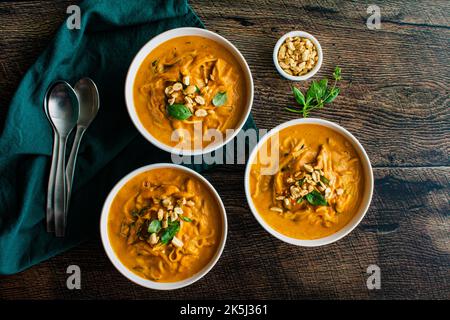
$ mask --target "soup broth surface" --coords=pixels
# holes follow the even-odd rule
[[[299,124],[281,130],[278,135],[278,141],[274,136],[270,138],[260,147],[251,168],[250,177],[250,190],[253,203],[258,212],[267,223],[277,231],[289,237],[300,239],[317,239],[331,235],[341,229],[352,219],[359,208],[364,190],[364,177],[360,159],[352,145],[342,135],[331,129],[321,125]],[[276,153],[279,157],[270,157],[272,152]]]
[[[226,129],[235,129],[238,125],[245,108],[246,98],[246,87],[245,76],[241,67],[234,55],[217,42],[200,36],[182,36],[167,41],[155,48],[144,60],[137,73],[134,84],[134,102],[138,116],[142,124],[151,135],[161,142],[169,146],[190,149],[198,149],[206,146],[215,141],[216,137],[212,134],[207,135],[207,130],[212,130],[224,140]]]
[[[214,196],[204,183],[193,176],[181,170],[169,168],[161,168],[151,170],[140,174],[128,181],[117,194],[112,203],[108,219],[108,234],[113,250],[121,262],[130,270],[141,277],[155,281],[166,282],[172,282],[182,280],[190,277],[204,268],[213,258],[218,249],[222,234],[222,220],[219,206]]]

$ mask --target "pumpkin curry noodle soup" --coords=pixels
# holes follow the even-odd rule
[[[272,137],[265,141],[258,150],[250,169],[250,189],[252,201],[258,212],[262,217],[272,228],[288,237],[307,240],[318,239],[331,235],[345,226],[355,215],[361,203],[364,190],[364,179],[361,161],[352,145],[341,135],[335,131],[324,126],[313,124],[298,124],[282,129],[278,134],[278,143],[271,142]],[[272,168],[271,174],[264,174],[264,169]],[[279,157],[273,157],[269,156],[273,152],[278,152]]]
[[[219,206],[211,192],[204,183],[193,176],[181,170],[169,168],[158,168],[141,173],[126,183],[118,193],[112,203],[108,219],[108,234],[113,250],[123,265],[136,274],[146,279],[162,282],[173,282],[183,280],[192,276],[203,269],[213,258],[219,247],[222,234],[222,222]]]
[[[198,36],[181,36],[167,41],[158,46],[145,58],[138,71],[134,82],[133,93],[136,112],[143,126],[151,135],[164,144],[173,147],[181,144],[189,149],[197,149],[205,147],[215,141],[201,138],[208,129],[217,129],[224,139],[226,129],[233,129],[237,127],[245,107],[246,95],[246,83],[242,68],[231,52],[213,40]],[[190,134],[182,134],[181,138],[172,138],[172,133],[178,129],[183,129]]]

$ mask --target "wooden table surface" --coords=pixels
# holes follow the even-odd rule
[[[204,174],[219,191],[228,210],[229,234],[225,250],[217,265],[206,277],[189,287],[171,292],[158,292],[142,288],[130,282],[118,273],[105,255],[98,236],[76,248],[13,276],[0,277],[0,299],[30,298],[35,299],[123,298],[150,299],[244,298],[271,299],[311,298],[380,299],[450,298],[450,246],[449,191],[450,169],[449,152],[450,130],[449,98],[450,54],[450,2],[445,0],[429,2],[397,0],[384,1],[380,4],[382,19],[381,30],[369,30],[366,26],[367,8],[372,2],[326,1],[223,1],[196,0],[190,3],[207,27],[231,40],[245,56],[253,73],[255,83],[254,118],[259,128],[269,128],[296,117],[282,109],[291,103],[290,82],[279,77],[272,63],[272,50],[277,39],[287,31],[301,29],[316,35],[322,46],[325,59],[321,70],[315,78],[330,76],[335,65],[341,66],[343,71],[342,92],[333,104],[311,115],[336,122],[350,130],[365,147],[374,168],[375,190],[371,206],[364,220],[349,236],[329,246],[317,248],[300,248],[286,244],[272,237],[261,228],[250,212],[245,200],[243,184],[244,165],[221,166]],[[0,2],[0,120],[4,119],[8,104],[22,76],[51,39],[55,31],[66,17],[65,10],[72,0]],[[72,264],[80,265],[82,273],[82,290],[66,289],[66,267]],[[367,266],[377,264],[381,270],[381,290],[367,290]]]

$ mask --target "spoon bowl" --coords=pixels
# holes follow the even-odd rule
[[[95,117],[99,109],[99,95],[98,90],[94,82],[89,78],[81,78],[75,85],[74,89],[77,95],[80,102],[80,114],[78,119],[77,126],[88,127]]]
[[[48,116],[55,129],[60,136],[68,136],[75,126],[77,122],[79,114],[78,98],[72,87],[66,81],[57,81],[52,87],[48,99]]]

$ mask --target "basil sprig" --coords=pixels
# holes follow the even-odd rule
[[[324,104],[333,102],[340,92],[340,88],[336,87],[337,82],[341,80],[341,67],[336,66],[333,73],[334,83],[330,88],[328,85],[328,79],[323,79],[319,81],[313,81],[310,86],[306,93],[306,96],[297,88],[293,86],[292,89],[294,97],[300,108],[287,107],[286,110],[296,113],[301,114],[306,118],[311,110],[323,108]]]

